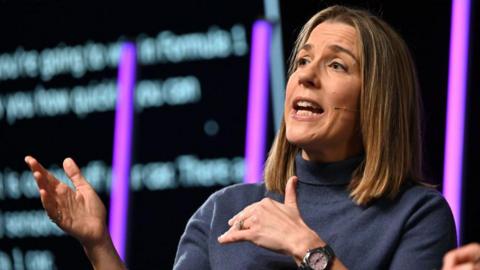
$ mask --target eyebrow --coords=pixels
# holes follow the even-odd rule
[[[334,44],[327,47],[329,48],[336,52],[341,52],[345,53],[350,56],[358,63],[358,61],[353,53],[349,50],[345,48],[335,44]]]
[[[358,61],[353,53],[349,50],[341,46],[336,44],[331,44],[333,45],[329,45],[328,48],[336,52],[342,52],[350,56],[354,61],[358,63]],[[308,51],[312,50],[313,46],[311,44],[307,43],[301,47],[299,51],[304,50]]]

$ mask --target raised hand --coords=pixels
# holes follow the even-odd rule
[[[28,155],[25,160],[32,172],[39,189],[42,204],[48,215],[60,228],[80,241],[94,269],[126,269],[114,247],[107,229],[106,222],[106,210],[104,205],[92,187],[82,175],[79,168],[71,158],[66,158],[63,163],[63,167],[66,174],[74,186],[74,190],[57,179],[48,171],[35,159]]]
[[[319,236],[305,224],[300,214],[297,204],[296,193],[297,177],[291,177],[288,181],[286,186],[284,203],[283,204],[269,198],[265,198],[258,202],[248,206],[232,218],[228,222],[231,227],[228,231],[218,238],[218,241],[223,244],[240,241],[250,241],[259,246],[294,257],[298,265],[308,249],[326,245]]]
[[[42,204],[48,215],[62,230],[78,239],[85,247],[95,245],[105,240],[107,232],[106,227],[106,211],[104,205],[94,190],[82,175],[78,167],[71,158],[66,158],[63,163],[63,167],[66,174],[73,184],[75,189],[74,190],[57,179],[48,171],[35,159],[28,155],[25,160],[32,172],[39,189]]]

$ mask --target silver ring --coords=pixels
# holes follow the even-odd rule
[[[243,230],[244,228],[244,220],[240,220],[237,224],[237,229],[239,230]]]

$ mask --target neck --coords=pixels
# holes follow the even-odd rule
[[[364,159],[364,155],[360,155],[337,162],[323,162],[321,163],[313,161],[306,161],[299,153],[295,159],[295,172],[298,178],[299,182],[314,185],[346,185],[350,183],[353,176],[354,171]]]
[[[363,147],[360,146],[362,145],[358,145],[353,147],[351,146],[344,148],[334,147],[334,149],[326,149],[324,148],[317,150],[308,149],[302,148],[302,157],[304,160],[317,162],[321,163],[325,163],[334,162],[345,160],[352,157],[360,155],[363,151]]]

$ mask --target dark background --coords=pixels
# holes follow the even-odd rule
[[[136,1],[128,4],[111,1],[86,2],[80,1],[4,1],[0,2],[0,53],[14,51],[19,45],[27,49],[40,49],[57,46],[61,42],[70,45],[83,44],[87,41],[110,42],[119,38],[130,39],[145,33],[153,36],[164,29],[178,33],[203,32],[212,24],[227,29],[236,23],[242,23],[247,30],[247,38],[250,43],[250,29],[254,20],[263,15],[263,1]],[[198,76],[202,84],[202,100],[199,104],[148,110],[136,115],[133,163],[171,160],[180,154],[194,154],[201,158],[234,157],[243,155],[249,56],[217,60],[184,62],[180,64],[139,67],[138,79],[150,79],[193,74]],[[367,8],[387,21],[404,37],[412,52],[418,68],[424,106],[425,129],[424,140],[427,179],[441,190],[448,71],[451,2],[446,0],[434,1],[322,1],[305,0],[301,1],[280,1],[282,19],[284,55],[287,60],[295,38],[302,25],[317,11],[331,4],[345,4],[350,6]],[[19,121],[12,125],[0,120],[0,136],[1,142],[0,169],[25,170],[22,160],[26,153],[36,154],[44,164],[60,164],[64,157],[73,156],[82,167],[90,160],[101,160],[111,164],[114,112],[91,114],[82,120],[71,114],[55,118],[41,118]],[[129,229],[128,260],[131,269],[162,269],[171,267],[178,241],[188,219],[210,194],[222,186],[192,188],[186,187],[153,192],[142,190],[131,195]],[[464,169],[463,222],[462,244],[480,240],[480,207],[478,173],[475,169],[479,135],[479,90],[480,57],[479,12],[478,1],[472,1],[469,90],[467,100],[467,122]],[[58,269],[90,269],[81,247],[74,239],[67,237],[51,237],[36,239],[0,239],[0,250],[9,253],[12,248],[31,249],[49,249],[54,252]],[[89,73],[77,80],[63,74],[43,84],[46,88],[82,84],[94,80],[116,77],[116,70],[107,69],[101,72]],[[37,198],[17,200],[0,200],[0,211],[42,208]],[[16,90],[32,89],[40,82],[33,79],[25,79],[12,82],[0,82],[0,94]],[[220,125],[220,132],[214,137],[205,136],[202,129],[206,119],[215,119]],[[108,206],[108,194],[102,194],[102,198]]]

